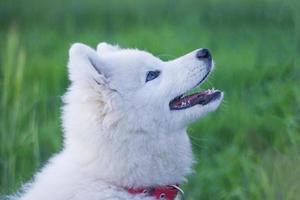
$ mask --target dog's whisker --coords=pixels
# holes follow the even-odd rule
[[[200,138],[193,136],[190,135],[188,136],[194,140],[201,141],[209,141],[209,139],[201,138]]]
[[[191,141],[191,142],[193,146],[194,147],[199,150],[205,149],[208,147],[206,145],[202,145],[192,140]]]

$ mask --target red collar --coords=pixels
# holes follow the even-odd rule
[[[155,197],[158,200],[174,200],[179,190],[179,194],[183,197],[183,192],[179,187],[178,185],[168,185],[170,186],[166,186],[160,187],[162,186],[156,187],[138,188],[128,188],[127,191],[131,194],[144,194],[146,195]]]

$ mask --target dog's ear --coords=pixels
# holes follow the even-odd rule
[[[75,81],[79,80],[86,79],[90,76],[98,82],[105,82],[107,70],[106,70],[104,62],[102,60],[95,50],[86,45],[80,43],[76,43],[71,46],[71,47],[69,51],[69,61],[68,65],[69,71],[69,77],[71,81]]]
[[[103,43],[99,43],[97,46],[97,53],[99,54],[103,54],[108,53],[115,52],[120,50],[120,47],[117,45],[112,45],[105,42],[101,42]]]

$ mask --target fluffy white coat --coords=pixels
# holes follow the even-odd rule
[[[196,58],[196,50],[179,58],[169,61],[163,61],[147,52],[135,49],[124,49],[101,42],[95,50],[83,44],[73,44],[69,52],[69,60],[68,67],[71,84],[63,98],[64,103],[62,115],[64,138],[64,144],[61,152],[50,159],[40,172],[36,174],[33,180],[24,187],[24,191],[15,199],[26,200],[138,200],[153,200],[153,197],[148,197],[141,195],[130,195],[125,188],[165,185],[181,183],[190,172],[193,161],[190,142],[186,132],[187,124],[216,109],[223,98],[214,101],[204,106],[199,105],[183,110],[174,111],[169,109],[169,102],[177,96],[194,87],[208,72],[207,63]],[[159,70],[160,74],[156,79],[145,82],[148,71]]]

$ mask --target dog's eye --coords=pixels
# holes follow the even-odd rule
[[[146,78],[146,82],[150,81],[156,78],[160,75],[160,71],[156,70],[157,71],[151,71],[147,72]]]

